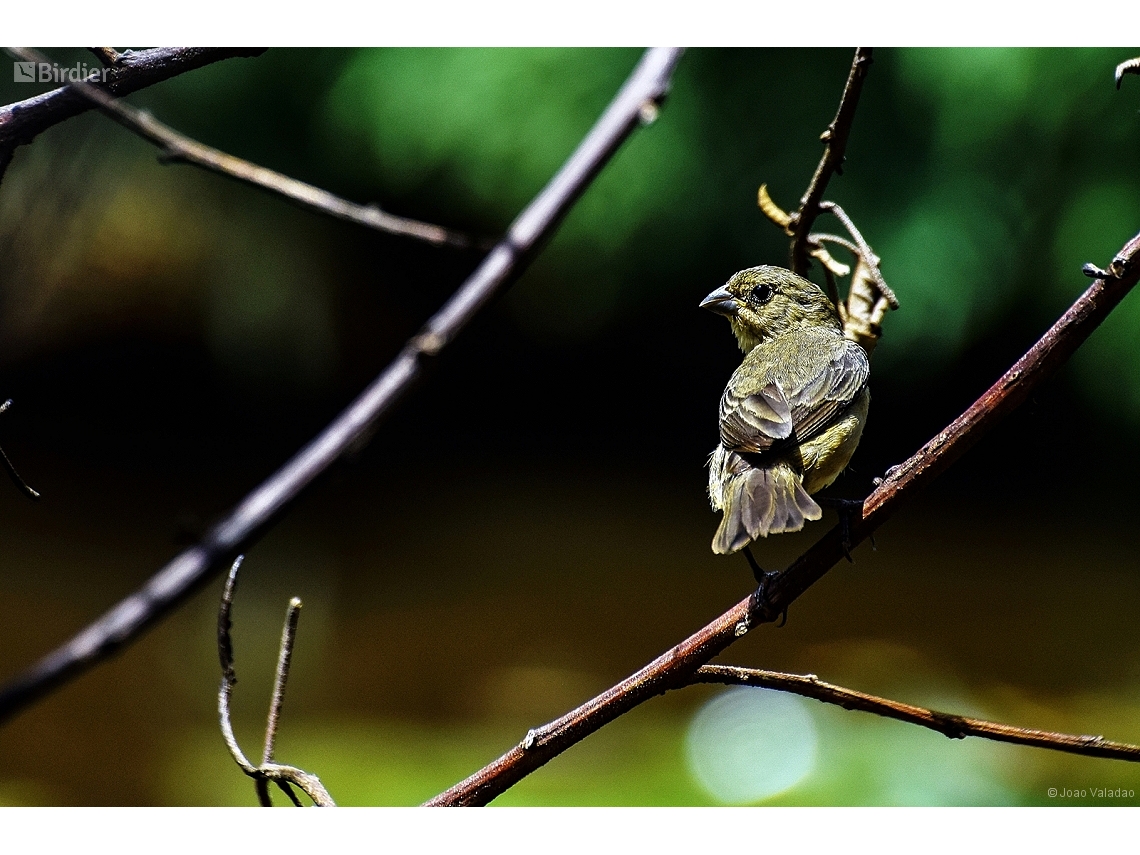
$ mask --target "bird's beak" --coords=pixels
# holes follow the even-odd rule
[[[736,316],[741,306],[740,302],[723,286],[712,292],[700,303],[700,307],[731,318]]]

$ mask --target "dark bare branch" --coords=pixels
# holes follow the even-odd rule
[[[227,58],[257,56],[264,52],[265,48],[157,48],[120,55],[119,60],[107,73],[106,90],[115,96],[120,97],[179,75]],[[16,147],[31,142],[34,137],[46,129],[94,108],[94,103],[69,85],[0,108],[0,150],[9,152]]]
[[[825,144],[825,150],[797,212],[791,215],[787,228],[793,239],[791,250],[791,269],[802,276],[807,274],[810,249],[808,237],[819,214],[822,201],[829,181],[833,174],[841,173],[847,143],[864,81],[871,65],[873,52],[871,48],[857,48],[835,118],[820,137]]]
[[[506,235],[450,299],[405,346],[399,355],[326,429],[237,505],[196,545],[179,554],[144,585],[59,648],[44,657],[0,690],[0,720],[10,717],[44,695],[114,653],[186,599],[196,588],[205,583],[277,521],[317,478],[349,451],[366,442],[382,417],[388,414],[423,374],[426,363],[456,337],[480,309],[517,279],[576,201],[622,143],[643,122],[649,120],[666,93],[681,50],[654,49],[647,52],[593,128],[544,189],[518,217]]]
[[[430,805],[485,805],[530,773],[614,719],[656,695],[689,684],[697,670],[760,622],[772,622],[846,555],[843,526],[836,526],[767,584],[764,609],[750,596],[619,684],[558,719],[528,733],[524,741],[480,771],[426,803]],[[1019,361],[963,414],[885,478],[863,504],[862,517],[849,519],[848,547],[860,543],[971,447],[982,435],[1011,412],[1066,361],[1140,279],[1140,233],[1123,248],[1109,267],[1119,275],[1096,281]]]
[[[387,213],[375,205],[361,205],[341,198],[330,192],[205,145],[170,128],[146,112],[119,100],[87,81],[76,81],[68,84],[122,126],[159,148],[161,162],[190,164],[280,195],[309,209],[380,231],[418,239],[432,244],[457,248],[468,248],[474,245],[473,240],[465,234],[436,225]],[[9,52],[23,60],[39,62],[46,61],[42,54],[26,48],[9,48]]]
[[[960,739],[968,736],[1089,756],[1140,762],[1140,746],[1107,740],[1100,736],[1076,735],[1022,728],[933,710],[871,695],[824,682],[814,675],[800,675],[723,665],[707,665],[699,668],[691,682],[754,686],[788,692],[839,706],[849,710],[858,710],[921,726],[941,733],[949,738]]]

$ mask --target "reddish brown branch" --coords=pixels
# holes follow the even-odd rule
[[[1100,736],[1075,735],[1022,728],[933,710],[867,694],[821,681],[814,675],[800,675],[722,665],[707,665],[698,669],[691,682],[753,686],[788,692],[842,707],[846,709],[863,711],[928,728],[955,740],[969,736],[1089,756],[1140,762],[1140,746],[1107,740]]]
[[[821,136],[826,148],[807,190],[801,200],[798,211],[791,215],[787,228],[793,239],[791,251],[791,270],[805,276],[808,270],[810,245],[809,235],[820,212],[820,205],[831,177],[836,173],[841,173],[847,144],[863,84],[872,62],[873,48],[857,48],[835,118]]]
[[[768,606],[763,612],[751,611],[749,597],[627,679],[555,721],[528,733],[524,742],[472,776],[429,801],[428,805],[484,805],[527,775],[590,734],[651,697],[689,683],[696,671],[757,623],[772,621],[844,556],[841,531],[838,525],[768,584]],[[850,520],[850,545],[858,544],[950,465],[1062,365],[1140,279],[1140,233],[1117,255],[1110,267],[1116,276],[1097,280],[1017,363],[962,415],[893,472],[865,501],[862,518]]]
[[[1130,291],[1140,277],[1140,233],[1129,241],[1109,266],[1117,275],[1096,280],[1031,349],[967,410],[900,466],[896,467],[864,503],[862,519],[850,521],[851,544],[857,544],[870,535],[906,501],[942,473],[991,428],[1018,406],[1065,362]],[[771,620],[823,575],[844,555],[839,527],[834,528],[773,581],[769,594],[774,608],[767,617]]]

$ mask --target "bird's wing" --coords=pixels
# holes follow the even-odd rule
[[[721,441],[729,450],[762,453],[781,441],[793,437],[801,442],[818,433],[859,394],[869,376],[869,365],[865,352],[855,343],[842,339],[841,344],[816,372],[811,373],[805,382],[784,382],[772,379],[757,390],[758,381],[729,384],[721,400],[720,425]]]
[[[844,339],[842,348],[837,351],[819,374],[799,389],[788,394],[792,412],[793,428],[796,438],[802,442],[819,433],[845,407],[856,397],[866,384],[869,373],[869,363],[865,352],[858,344]]]
[[[722,397],[720,407],[720,431],[722,444],[730,450],[760,452],[768,449],[773,444],[790,436],[793,429],[793,419],[791,407],[783,392],[775,382],[769,382],[756,392],[750,392],[747,387],[742,388],[730,382]]]

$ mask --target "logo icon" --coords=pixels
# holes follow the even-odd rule
[[[13,66],[14,74],[14,82],[19,83],[32,83],[36,82],[36,73],[35,62],[16,61]]]

